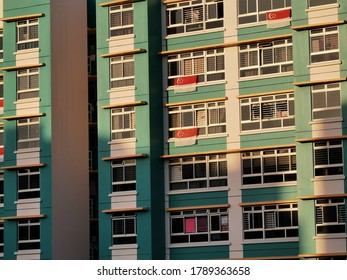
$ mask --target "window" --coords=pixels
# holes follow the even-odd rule
[[[175,137],[175,131],[183,129],[196,127],[199,128],[198,135],[201,136],[205,136],[223,133],[227,132],[226,131],[226,114],[225,101],[221,102],[216,102],[202,103],[189,105],[185,105],[174,107],[170,107],[169,112],[169,133],[170,138]]]
[[[137,242],[137,220],[136,213],[134,212],[124,212],[126,213],[121,213],[113,214],[112,217],[112,224],[113,234],[112,239],[113,245],[134,244],[138,243]]]
[[[194,1],[186,1],[178,3],[168,4],[167,7],[167,34],[170,35],[172,34],[187,33],[195,31],[202,31],[216,28],[223,27],[223,20],[224,16],[223,5],[223,0],[196,0]]]
[[[127,139],[131,138],[135,138],[135,107],[126,107],[122,108],[116,108],[111,110],[111,140]]]
[[[2,223],[0,223],[0,256],[3,256],[4,252],[4,224]]]
[[[336,0],[311,0],[307,1],[309,2],[309,7],[321,6],[322,5],[333,4],[339,2]]]
[[[18,119],[17,124],[17,148],[19,149],[23,149],[34,148],[39,147],[40,132],[39,125],[39,120],[38,116],[33,118]]]
[[[124,56],[120,56],[110,58],[111,74],[111,85],[110,83],[111,88],[116,88],[129,86],[133,86],[134,84],[134,56],[132,55],[128,55]]]
[[[291,127],[295,125],[294,98],[294,93],[289,93],[285,94],[268,95],[260,97],[242,98],[240,102],[241,109],[241,131],[257,131],[265,129],[273,129],[278,128]]]
[[[210,156],[204,156],[188,157],[171,159],[169,163],[170,183],[170,190],[174,190],[195,189],[219,187],[228,185],[227,178],[227,171],[228,173],[226,155],[212,155]]]
[[[197,76],[197,83],[203,83],[212,81],[225,80],[225,74],[224,49],[216,49],[214,50],[198,51],[196,52],[186,53],[168,56],[168,64],[169,70],[168,85],[170,86],[174,85],[174,79],[185,76]]]
[[[18,221],[18,250],[25,250],[40,249],[40,220],[38,219],[23,219]]]
[[[333,198],[329,199],[320,199],[316,200],[316,228],[317,234],[345,233],[346,231],[345,205],[345,200],[342,198]]]
[[[38,26],[39,22],[38,19],[28,19],[30,20],[25,20],[17,22],[17,50],[23,50],[27,49],[38,48],[39,44]]]
[[[243,207],[243,222],[244,238],[245,240],[254,239],[264,239],[281,238],[298,237],[298,211],[297,204],[291,204],[266,205],[252,206],[247,206]]]
[[[1,124],[0,126],[0,162],[3,162],[4,160],[4,128]]]
[[[0,30],[0,60],[3,60],[3,30]]]
[[[135,33],[134,32],[134,25],[133,4],[126,4],[122,5],[111,6],[109,9],[110,33],[110,37],[116,37],[131,34]]]
[[[266,12],[279,9],[280,10],[286,8],[291,8],[291,0],[266,0],[268,1],[260,0],[238,0],[238,17],[240,25],[244,24],[262,22],[266,22]]]
[[[228,208],[222,208],[220,209],[192,210],[193,211],[180,211],[170,212],[170,217],[171,243],[188,243],[211,242],[215,242],[229,240],[229,225]]]
[[[136,160],[134,159],[128,159],[124,160],[116,160],[112,161],[111,165],[112,171],[112,191],[114,192],[125,191],[129,191],[136,190]]]
[[[3,107],[3,103],[4,91],[3,76],[0,76],[0,101],[1,99],[0,107]]]
[[[292,39],[284,39],[282,40],[276,40],[271,42],[246,45],[241,45],[239,48],[240,78],[248,77],[261,76],[272,74],[292,72],[293,70],[293,56]]]
[[[260,151],[248,152],[242,153],[242,175],[243,185],[249,185],[274,183],[289,182],[296,181],[296,148],[284,148],[282,149],[276,149]]]
[[[341,140],[333,140],[329,141],[320,141],[314,143],[315,173],[315,177],[334,175],[338,175],[343,174],[343,146]]]
[[[38,68],[29,68],[31,69],[26,69],[17,71],[17,98],[18,100],[37,97],[39,96],[39,72]]]
[[[342,117],[341,98],[341,92],[339,83],[335,83],[331,84],[327,84],[317,85],[311,87],[312,103],[312,119],[314,120],[334,118]]]
[[[2,174],[0,174],[0,207],[4,207],[4,175]]]
[[[18,170],[18,200],[34,198],[39,198],[40,196],[40,172],[39,168],[30,168],[28,169],[22,169]]]
[[[338,27],[334,26],[330,27],[315,29],[311,30],[310,33],[311,63],[314,63],[335,60],[339,60],[339,44]]]

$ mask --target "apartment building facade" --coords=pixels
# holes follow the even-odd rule
[[[96,0],[87,2],[95,11],[95,22],[88,23],[88,75],[89,91],[83,87],[76,97],[81,102],[73,108],[89,103],[89,174],[72,175],[82,182],[80,192],[89,177],[90,219],[92,258],[119,259],[347,259],[346,230],[345,135],[347,54],[343,47],[347,37],[347,2],[339,0],[276,1],[272,0]],[[0,258],[15,258],[16,252],[15,226],[20,227],[25,212],[15,212],[17,180],[32,168],[40,175],[41,205],[46,201],[43,190],[44,171],[54,171],[54,157],[49,152],[52,144],[65,140],[55,136],[55,126],[51,128],[51,137],[39,151],[47,154],[38,161],[18,161],[18,149],[12,135],[28,116],[18,112],[16,96],[22,95],[14,86],[21,76],[36,76],[35,67],[40,70],[40,99],[38,109],[30,117],[39,119],[40,129],[47,118],[54,123],[54,86],[43,89],[48,80],[59,82],[62,76],[50,76],[55,60],[53,29],[40,40],[39,60],[30,67],[18,67],[13,56],[15,26],[23,17],[10,22],[8,18],[33,15],[41,21],[58,23],[56,1],[43,1],[43,5],[18,10],[4,0],[4,56],[1,69],[5,87],[3,120],[5,149],[3,166],[4,190],[0,196]],[[54,209],[68,211],[77,210],[57,203],[30,214],[40,221],[41,258],[61,258],[63,255],[45,255],[45,222],[54,224]],[[49,192],[52,200],[72,191],[68,183],[71,174],[65,174],[65,188]],[[44,42],[52,40],[45,54]],[[71,170],[76,169],[76,162],[70,160]],[[73,42],[87,49],[76,37]],[[48,175],[49,182],[61,176]],[[78,112],[71,110],[70,122]],[[76,45],[71,43],[71,52],[76,51]],[[68,115],[59,105],[57,111]],[[83,205],[88,198],[79,196]],[[64,91],[66,101],[72,96]]]
[[[1,1],[1,19],[4,42],[1,63],[1,77],[4,85],[1,89],[3,104],[2,117],[3,139],[1,144],[6,143],[2,163],[1,174],[2,182],[0,192],[0,259],[89,259],[88,162],[88,131],[87,106],[88,102],[87,53],[87,11],[85,1],[51,1],[47,0],[31,1]]]

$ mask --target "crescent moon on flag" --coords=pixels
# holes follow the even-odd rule
[[[183,84],[183,78],[178,78],[177,81],[177,85],[179,85]]]
[[[276,13],[272,13],[274,12],[270,13],[269,12],[268,17],[271,21],[272,20],[276,18]]]
[[[180,138],[184,136],[184,133],[181,129],[179,132],[178,130],[177,137]]]

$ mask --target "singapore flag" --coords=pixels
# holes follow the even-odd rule
[[[266,15],[267,24],[267,28],[278,28],[288,26],[290,25],[291,17],[291,9],[284,9],[286,10],[273,11],[267,12]]]
[[[192,128],[190,129],[176,130],[175,133],[175,147],[190,146],[196,144],[196,139],[198,135],[198,128]]]
[[[183,77],[175,78],[174,80],[174,84],[175,88],[174,91],[175,93],[184,92],[191,92],[196,90],[197,76],[181,76]]]

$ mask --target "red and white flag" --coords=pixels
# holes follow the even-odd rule
[[[189,146],[192,145],[196,144],[196,140],[198,135],[198,128],[193,128],[189,129],[177,130],[175,132],[175,147]]]
[[[184,76],[177,78],[174,79],[174,85],[175,87],[174,92],[176,93],[183,92],[187,92],[196,91],[197,77],[196,75],[194,76]]]
[[[286,10],[272,11],[266,13],[267,28],[278,28],[282,27],[289,26],[291,21],[291,9],[284,9]]]

